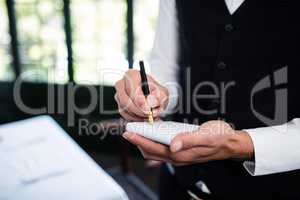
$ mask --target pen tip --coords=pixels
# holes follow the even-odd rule
[[[152,111],[151,111],[148,116],[148,120],[150,124],[153,124],[154,120],[153,118],[153,114]]]

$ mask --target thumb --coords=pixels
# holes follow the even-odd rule
[[[198,131],[186,133],[183,133],[176,136],[171,142],[170,148],[171,152],[175,153],[180,151],[203,145],[205,138],[202,134],[201,136],[201,133],[198,129]]]

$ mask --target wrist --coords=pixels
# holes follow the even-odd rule
[[[254,156],[254,146],[251,138],[247,132],[245,131],[235,131],[235,133],[233,137],[235,138],[234,140],[236,144],[234,146],[233,154],[232,158],[235,159],[245,160],[252,159]]]

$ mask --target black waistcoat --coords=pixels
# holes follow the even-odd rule
[[[179,110],[175,116],[175,120],[201,123],[209,120],[221,118],[234,125],[236,129],[241,129],[281,124],[294,118],[300,117],[300,88],[297,80],[299,75],[298,47],[299,41],[299,12],[292,10],[291,0],[246,0],[234,14],[230,15],[224,0],[176,0],[177,6],[179,25],[180,58],[179,62],[181,69],[180,78],[183,91]],[[233,194],[242,199],[247,197],[256,198],[262,196],[287,199],[287,195],[299,194],[300,175],[298,171],[268,176],[252,177],[246,172],[241,163],[233,161],[219,161],[189,167],[177,168],[177,174],[182,183],[186,186],[193,184],[196,180],[202,179],[206,182],[213,193],[222,197],[234,198]],[[198,96],[212,94],[212,96]]]

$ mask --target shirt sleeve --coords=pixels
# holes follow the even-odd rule
[[[178,74],[179,68],[177,60],[178,44],[177,38],[178,32],[178,25],[175,0],[160,0],[158,21],[157,21],[155,38],[151,54],[149,59],[150,69],[150,73],[159,83],[168,88],[169,92],[169,101],[168,105],[164,114],[170,114],[177,105],[178,99]]]
[[[286,124],[278,126],[268,127],[262,128],[250,129],[244,130],[249,133],[254,145],[255,157],[255,162],[248,161],[244,162],[244,166],[250,174],[254,176],[265,175],[284,172],[289,171],[300,169],[300,119],[298,118]]]

